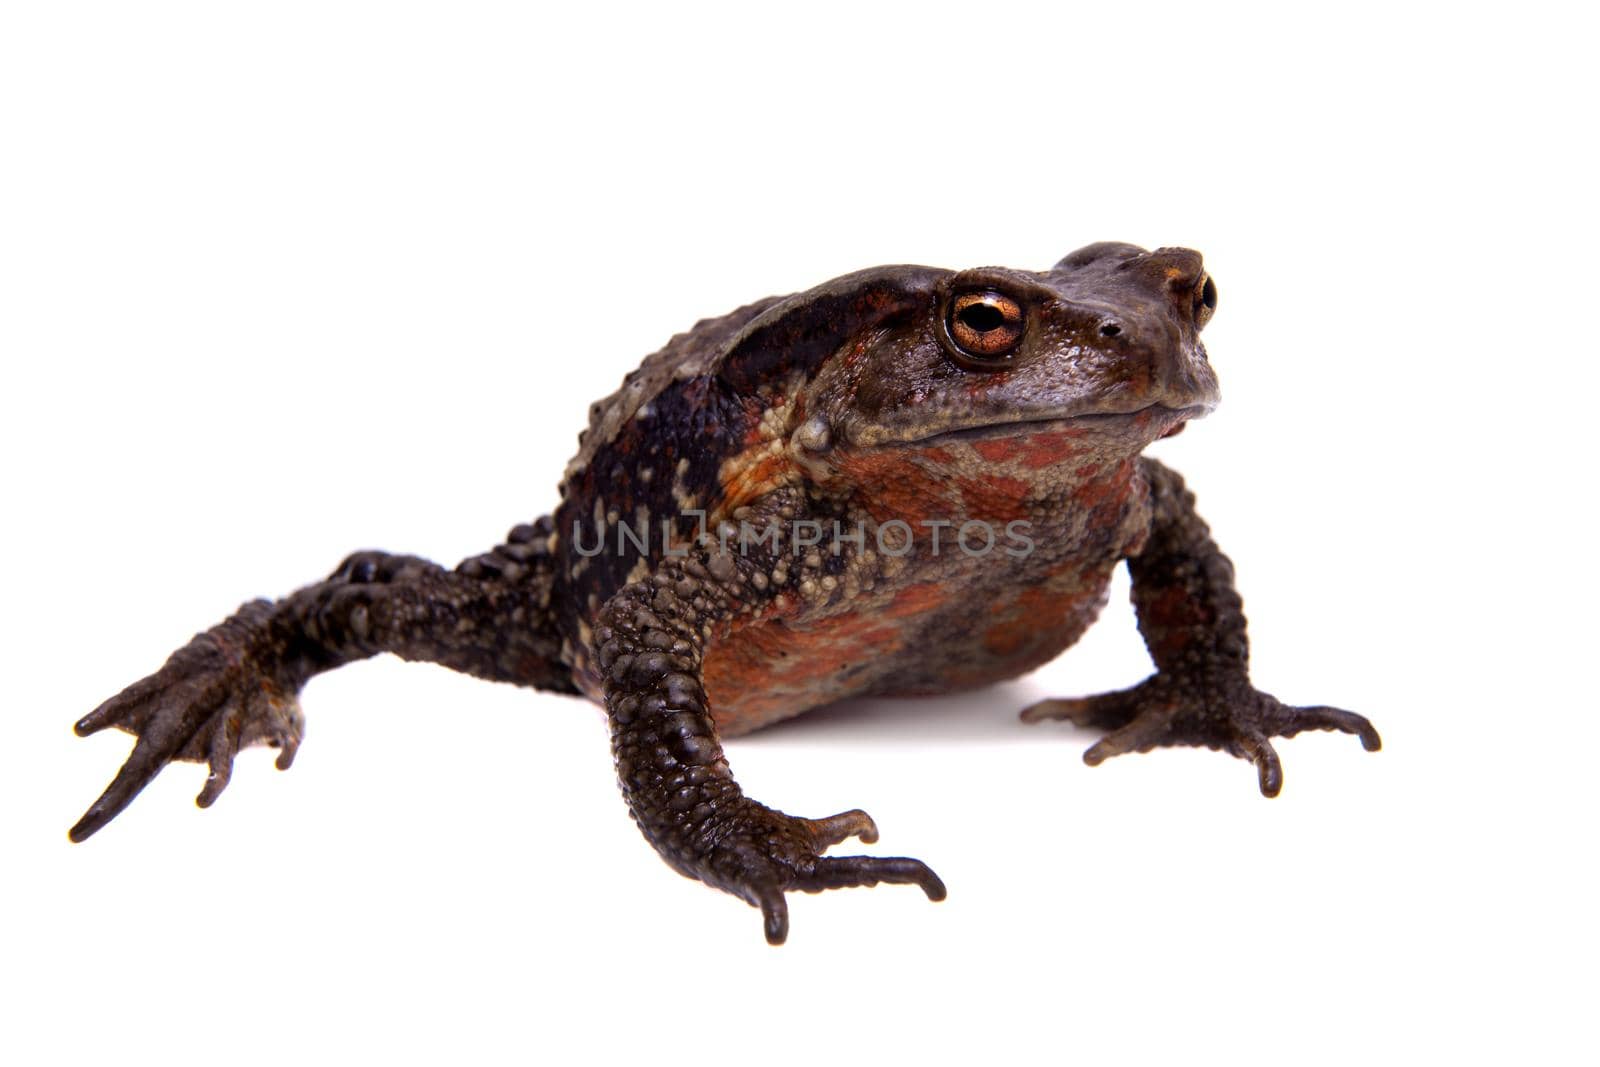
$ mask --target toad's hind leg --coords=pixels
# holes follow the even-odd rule
[[[1111,731],[1083,755],[1091,766],[1120,754],[1176,745],[1201,746],[1222,750],[1255,763],[1261,793],[1276,797],[1282,786],[1282,766],[1270,740],[1310,730],[1333,730],[1357,735],[1368,752],[1380,749],[1380,736],[1366,717],[1328,706],[1291,707],[1254,688],[1248,677],[1248,644],[1241,598],[1234,589],[1232,564],[1213,541],[1179,475],[1152,460],[1143,459],[1140,469],[1150,489],[1152,532],[1142,551],[1128,561],[1139,625],[1158,673],[1130,689],[1085,698],[1045,700],[1022,711],[1024,721],[1069,720],[1080,726]]]
[[[75,724],[80,736],[113,726],[138,736],[134,749],[111,784],[68,834],[75,841],[84,840],[109,822],[173,759],[206,762],[211,772],[196,802],[208,807],[227,785],[238,748],[257,742],[279,747],[279,769],[290,766],[303,734],[298,692],[310,677],[350,662],[387,652],[407,659],[438,663],[479,677],[561,692],[576,691],[561,660],[552,599],[553,562],[546,549],[550,528],[548,519],[513,529],[506,543],[451,570],[416,557],[366,551],[351,555],[329,577],[278,601],[254,600],[174,653],[158,671],[111,698]]]

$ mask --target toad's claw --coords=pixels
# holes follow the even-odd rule
[[[286,770],[292,763],[304,729],[297,697],[266,674],[258,646],[267,609],[265,602],[254,602],[217,628],[199,635],[172,656],[160,670],[124,690],[75,723],[75,732],[83,737],[113,726],[137,736],[137,744],[109,786],[68,833],[74,843],[87,839],[117,815],[174,759],[207,763],[210,772],[196,802],[202,808],[212,805],[230,781],[233,760],[240,747],[263,742],[280,749],[276,766]]]
[[[1166,746],[1200,746],[1223,750],[1255,764],[1261,793],[1272,798],[1282,790],[1282,766],[1269,738],[1292,736],[1305,730],[1333,730],[1357,735],[1366,751],[1379,751],[1382,742],[1374,726],[1362,715],[1329,706],[1292,707],[1254,688],[1242,674],[1211,678],[1201,682],[1181,682],[1161,673],[1132,688],[1085,698],[1043,700],[1022,710],[1023,721],[1067,720],[1081,727],[1111,731],[1084,753],[1084,761],[1093,767],[1114,756]]]
[[[924,863],[912,858],[863,856],[825,857],[820,854],[828,847],[855,835],[867,843],[877,839],[877,830],[870,817],[859,809],[816,820],[793,817],[746,800],[735,820],[739,828],[721,839],[696,873],[710,883],[735,894],[761,910],[766,940],[774,946],[785,942],[789,925],[785,892],[820,892],[832,889],[890,884],[918,885],[931,901],[942,901],[948,893],[941,879]]]
[[[868,887],[880,884],[913,884],[922,888],[929,900],[937,902],[946,899],[947,891],[941,879],[920,860],[900,857],[884,858],[864,856],[819,858],[807,872],[797,874],[787,885],[765,885],[754,888],[757,904],[762,910],[765,935],[769,944],[776,946],[785,943],[788,931],[788,911],[784,891],[795,890],[814,893],[837,888]]]
[[[822,850],[856,836],[865,844],[875,843],[879,838],[879,832],[874,822],[868,814],[858,808],[826,818],[815,820],[801,820],[807,825]]]

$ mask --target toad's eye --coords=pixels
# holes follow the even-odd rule
[[[1210,276],[1206,274],[1201,284],[1196,290],[1194,302],[1194,314],[1197,327],[1203,327],[1209,320],[1214,312],[1217,305],[1217,288]]]
[[[1022,338],[1024,326],[1024,315],[1021,305],[1009,296],[993,291],[986,290],[957,295],[950,303],[947,332],[960,353],[982,366],[991,367],[1004,364],[1005,359],[1017,346]]]

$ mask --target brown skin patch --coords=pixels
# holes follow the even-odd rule
[[[882,609],[882,615],[897,619],[919,616],[946,602],[950,596],[949,590],[936,583],[929,582],[908,586],[898,591],[890,604]]]
[[[1035,489],[1031,483],[1022,479],[997,475],[988,478],[963,477],[956,480],[968,516],[994,523],[1001,523],[1027,519],[1031,511],[1029,499]]]
[[[727,637],[710,643],[703,661],[703,682],[714,719],[725,736],[743,734],[816,705],[851,694],[848,672],[867,659],[899,653],[907,635],[904,629],[860,613],[831,617],[799,628],[780,618],[770,618],[734,629]]]
[[[1079,450],[1079,441],[1088,431],[1074,428],[1028,435],[1022,439],[1024,450],[1019,460],[1023,466],[1036,470],[1053,466],[1074,455]]]
[[[925,521],[943,520],[958,512],[957,504],[934,473],[947,464],[950,457],[942,450],[910,447],[865,451],[844,451],[835,458],[834,465],[841,479],[853,485],[870,487],[870,491],[861,494],[862,504],[876,522],[895,520],[905,521],[915,527]]]
[[[1143,608],[1143,614],[1154,637],[1150,643],[1153,656],[1176,659],[1191,645],[1208,634],[1215,624],[1215,620],[1203,601],[1191,596],[1183,588],[1174,586],[1149,597]]]
[[[1065,566],[1048,584],[1024,589],[995,603],[987,614],[995,621],[983,625],[980,641],[988,657],[952,662],[940,676],[948,686],[964,688],[986,685],[1011,678],[1049,662],[1063,649],[1073,644],[1099,613],[1109,581],[1110,567],[1098,573]]]
[[[1033,587],[1022,591],[1009,601],[996,603],[990,610],[990,615],[1000,620],[984,629],[983,644],[996,656],[1007,658],[1014,657],[1063,620],[1071,617],[1085,596],[1082,590],[1063,591],[1045,587]],[[1096,590],[1091,590],[1088,599],[1093,600]]]
[[[1080,507],[1092,512],[1110,511],[1121,506],[1127,501],[1132,488],[1133,460],[1123,462],[1116,478],[1088,477],[1073,490],[1073,499]],[[1097,474],[1097,469],[1089,468]]]
[[[994,463],[1006,462],[1023,453],[1024,447],[1021,440],[1017,438],[1006,437],[972,442],[972,448],[984,459]]]

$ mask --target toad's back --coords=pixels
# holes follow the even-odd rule
[[[889,267],[857,272],[803,293],[755,301],[724,316],[703,320],[647,358],[614,393],[590,407],[590,420],[562,480],[550,546],[555,562],[555,599],[575,607],[561,619],[563,655],[584,689],[597,691],[598,680],[588,659],[589,620],[618,589],[659,562],[669,543],[686,543],[740,506],[795,483],[799,472],[782,459],[783,443],[805,414],[803,391],[865,321],[889,327],[916,314],[942,271],[919,267]]]

